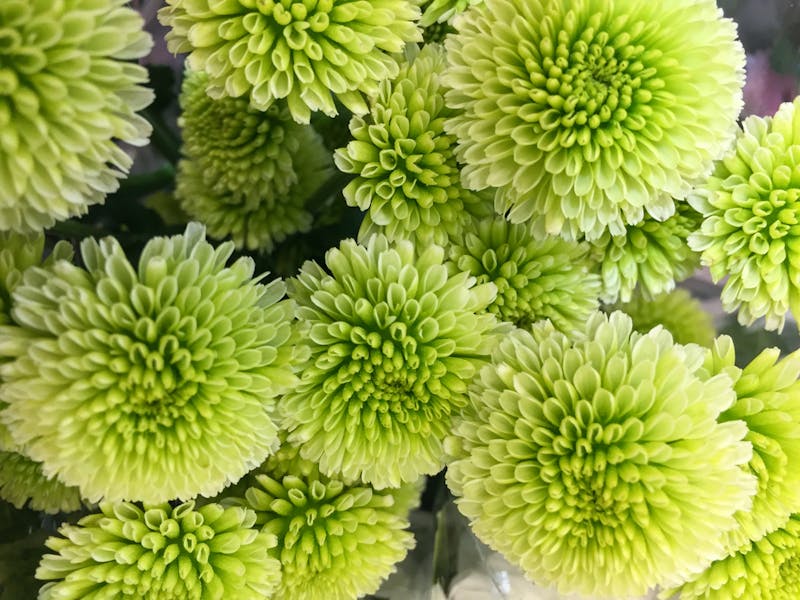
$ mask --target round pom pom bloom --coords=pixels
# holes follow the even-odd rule
[[[687,203],[679,202],[674,215],[662,222],[649,217],[634,225],[627,226],[625,232],[618,236],[612,235],[607,231],[598,239],[592,242],[592,256],[596,262],[603,282],[602,300],[608,303],[630,301],[636,288],[646,298],[652,298],[674,289],[676,281],[681,281],[692,275],[699,265],[701,257],[689,247],[687,238],[700,227],[701,217]]]
[[[75,487],[66,486],[56,478],[48,478],[43,475],[41,464],[31,460],[16,452],[8,452],[0,451],[0,498],[9,502],[19,509],[26,505],[33,510],[54,513],[75,511],[81,508],[82,504],[79,490]]]
[[[167,0],[167,5],[159,13],[160,22],[173,29],[167,35],[168,47],[173,52],[189,52],[188,63],[191,68],[209,74],[207,91],[214,98],[248,96],[254,108],[265,110],[277,99],[285,98],[293,119],[308,124],[312,110],[336,115],[334,96],[352,111],[358,113],[367,112],[363,95],[372,96],[377,92],[378,81],[397,75],[397,66],[390,54],[400,52],[407,42],[421,41],[421,34],[416,24],[420,9],[409,0],[260,0]]]
[[[702,263],[708,266],[715,282],[728,277],[720,297],[726,311],[738,311],[738,322],[747,325],[764,316],[766,329],[782,329],[786,314],[790,309],[796,318],[800,317],[800,247],[795,239],[800,233],[800,96],[792,102],[783,104],[772,118],[750,117],[746,119],[732,149],[716,166],[711,176],[690,198],[690,202],[705,218],[699,231],[689,237],[689,244],[697,251],[702,251]]]
[[[659,328],[643,335],[633,331],[631,319],[619,311],[608,316],[598,312],[587,321],[584,336],[573,341],[546,322],[533,325],[532,333],[518,329],[504,339],[470,387],[471,402],[445,445],[454,460],[448,464],[447,481],[478,537],[522,567],[528,577],[542,584],[556,585],[561,592],[616,597],[640,596],[657,584],[677,584],[724,554],[723,533],[736,525],[734,512],[748,508],[756,479],[742,468],[753,454],[749,443],[742,440],[747,431],[743,422],[716,423],[718,415],[736,400],[729,377],[700,378],[704,352],[700,347],[675,345],[669,333]]]
[[[629,302],[614,305],[611,310],[619,310],[631,317],[634,329],[642,333],[646,333],[655,327],[660,325],[669,332],[677,343],[684,344],[693,343],[708,347],[713,345],[716,332],[711,315],[704,310],[700,302],[684,289],[676,289],[671,292],[662,294],[649,299],[635,293]]]
[[[800,592],[800,516],[794,515],[784,525],[755,542],[749,542],[737,551],[714,563],[699,575],[678,588],[662,592],[661,598],[677,597],[683,600],[703,599],[708,600],[795,600]]]
[[[551,236],[536,240],[525,224],[511,224],[502,217],[474,220],[464,233],[453,240],[449,248],[449,267],[452,274],[462,270],[475,277],[479,283],[493,282],[497,288],[497,297],[487,309],[501,320],[512,322],[518,327],[527,328],[536,321],[549,319],[557,329],[566,333],[583,328],[587,319],[598,307],[598,297],[600,293],[600,277],[589,272],[590,264],[587,258],[588,245]]]
[[[640,222],[646,213],[662,221],[673,213],[673,198],[685,198],[692,180],[707,173],[731,140],[742,102],[745,57],[732,21],[723,18],[714,0],[678,0],[671,2],[584,0],[486,0],[453,20],[458,33],[446,38],[449,66],[444,75],[447,105],[462,111],[447,124],[458,137],[458,157],[465,165],[461,176],[469,189],[499,188],[498,213],[508,209],[511,222],[533,221],[540,231],[555,234],[584,232],[589,239],[597,239],[607,228],[612,235],[623,235],[625,225]]]
[[[738,527],[728,533],[728,549],[735,550],[752,540],[759,540],[768,532],[780,527],[791,514],[800,511],[800,404],[797,400],[800,394],[800,350],[780,360],[780,351],[776,348],[765,349],[743,369],[735,367],[735,350],[730,336],[720,336],[706,355],[705,369],[709,377],[723,372],[733,380],[737,398],[734,404],[719,415],[719,422],[744,421],[749,429],[746,439],[753,445],[753,456],[746,468],[758,479],[758,489],[751,508],[736,514]]]
[[[77,486],[89,501],[126,499],[157,502],[214,494],[261,463],[277,447],[277,429],[272,419],[273,397],[294,383],[291,335],[292,304],[281,300],[285,288],[279,279],[264,286],[253,280],[253,261],[244,257],[225,267],[234,245],[226,243],[216,249],[205,241],[203,228],[191,223],[183,235],[149,241],[135,270],[114,238],[84,240],[81,247],[84,269],[60,260],[49,269],[29,268],[13,293],[15,326],[0,327],[0,341],[16,358],[0,366],[0,394],[9,405],[2,415],[13,437],[32,459],[43,462],[45,474]]]
[[[135,598],[145,600],[257,600],[271,597],[280,580],[280,564],[267,553],[276,545],[276,538],[255,528],[256,514],[242,507],[223,507],[216,503],[196,508],[193,500],[173,507],[167,504],[144,505],[143,509],[131,503],[101,503],[100,512],[82,518],[77,525],[64,524],[59,531],[64,537],[50,537],[46,546],[57,553],[44,555],[35,576],[41,580],[56,580],[42,586],[39,596],[40,600],[95,600],[115,598]]]
[[[374,592],[414,545],[413,535],[409,531],[408,513],[419,497],[419,485],[409,483],[398,489],[376,490],[368,486],[346,484],[342,480],[321,475],[316,465],[299,457],[296,448],[284,447],[261,468],[255,478],[255,483],[245,494],[244,505],[254,510],[263,532],[277,537],[278,545],[270,550],[270,555],[281,562],[282,581],[274,597],[284,600],[349,600]]]
[[[90,205],[102,203],[106,194],[117,189],[119,180],[129,168],[133,160],[116,144],[119,140],[134,145],[145,145],[150,133],[149,123],[134,113],[149,105],[153,97],[152,91],[140,85],[147,81],[146,69],[129,61],[147,54],[152,40],[142,29],[143,19],[122,0],[66,0],[59,2],[4,0],[0,4],[0,119],[0,226],[0,230],[33,231],[50,227],[57,221],[84,214]]]
[[[238,248],[271,251],[274,245],[293,233],[309,231],[313,216],[306,205],[309,198],[331,175],[331,159],[320,138],[310,126],[295,124],[284,104],[277,102],[264,111],[252,109],[244,98],[211,99],[204,91],[208,78],[204,73],[188,71],[184,80],[180,101],[183,111],[179,121],[182,128],[184,160],[180,161],[176,185],[176,194],[184,211],[207,226],[209,235],[218,238],[230,236]]]
[[[340,474],[344,480],[360,479],[379,488],[399,485],[439,471],[443,465],[442,439],[449,432],[452,416],[467,403],[466,383],[486,360],[494,340],[495,317],[484,312],[496,295],[493,283],[478,285],[465,272],[450,276],[444,264],[444,250],[434,244],[419,252],[409,240],[391,245],[384,236],[375,235],[362,245],[348,239],[325,255],[330,274],[316,263],[307,261],[296,278],[289,280],[289,296],[298,302],[297,315],[311,349],[310,359],[300,369],[302,382],[283,397],[280,404],[290,442],[299,445],[302,457],[318,463],[322,473],[331,476]]]
[[[407,59],[396,78],[381,82],[377,97],[372,98],[369,117],[354,116],[349,125],[354,140],[334,153],[336,164],[341,171],[358,175],[343,190],[348,204],[366,211],[360,233],[362,239],[373,233],[383,233],[391,240],[406,238],[415,239],[419,244],[436,243],[441,245],[447,243],[448,235],[458,233],[466,215],[464,206],[481,202],[477,195],[462,188],[455,153],[455,137],[444,132],[444,120],[455,113],[444,106],[444,91],[440,82],[440,75],[445,63],[444,51],[437,45],[425,45],[417,56]]]

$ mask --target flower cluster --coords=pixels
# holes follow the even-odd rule
[[[282,580],[275,597],[284,600],[349,600],[374,592],[414,544],[413,536],[408,530],[408,513],[419,497],[419,486],[411,482],[398,489],[377,490],[362,484],[349,485],[338,478],[322,475],[316,465],[299,457],[297,449],[285,445],[260,468],[254,478],[255,484],[246,491],[242,504],[256,512],[256,523],[262,531],[276,537],[278,541],[269,554],[281,562]]]
[[[149,123],[134,113],[149,105],[153,97],[152,91],[142,86],[147,80],[146,69],[129,61],[147,54],[152,38],[142,30],[142,18],[121,0],[103,0],[59,2],[32,2],[28,0],[2,0],[0,13],[0,132],[0,230],[33,231],[50,227],[57,221],[84,214],[90,205],[102,203],[106,194],[117,189],[119,180],[131,166],[132,160],[116,143],[145,145],[150,133]]]
[[[99,512],[82,518],[77,525],[63,525],[59,531],[65,537],[51,537],[45,544],[57,554],[45,554],[35,576],[46,581],[39,594],[40,600],[97,600],[113,598],[139,598],[145,600],[197,600],[206,599],[255,600],[271,597],[280,580],[280,564],[267,553],[276,545],[276,538],[255,528],[255,512],[239,507],[224,507],[213,503],[198,507],[191,501],[172,507],[168,504],[145,504],[143,509],[131,503],[101,503]]]
[[[455,137],[444,132],[444,121],[456,113],[445,106],[440,76],[445,63],[444,53],[438,45],[429,44],[417,55],[409,58],[402,64],[396,77],[381,83],[377,96],[372,99],[368,117],[354,116],[349,126],[354,139],[344,148],[337,150],[335,158],[339,170],[358,175],[343,190],[348,204],[366,211],[360,233],[362,238],[382,231],[390,240],[412,238],[421,243],[446,244],[448,234],[457,233],[466,216],[465,207],[482,201],[476,194],[462,188],[455,153]]]
[[[206,91],[213,97],[248,97],[255,108],[265,110],[277,99],[285,98],[292,117],[299,122],[308,123],[312,111],[321,111],[331,115],[337,114],[333,96],[355,113],[367,112],[363,96],[374,96],[380,81],[397,75],[397,66],[390,53],[401,52],[406,42],[422,41],[421,34],[416,24],[420,9],[410,0],[262,0],[256,2],[241,0],[167,0],[167,5],[158,13],[162,23],[172,28],[167,37],[169,49],[173,52],[188,52],[188,64],[194,70],[207,72],[209,79]]]
[[[277,446],[277,428],[273,420],[273,398],[293,383],[292,304],[282,299],[285,286],[278,280],[264,286],[253,280],[253,261],[245,257],[225,266],[234,246],[229,242],[216,249],[204,240],[204,228],[192,223],[183,235],[152,239],[143,251],[135,270],[114,238],[84,240],[80,248],[85,269],[60,260],[48,268],[29,268],[13,293],[15,325],[0,327],[0,341],[13,360],[0,366],[0,394],[9,405],[2,414],[14,439],[32,459],[43,462],[45,474],[79,487],[86,499],[163,501],[215,493],[262,462]]]
[[[518,327],[526,328],[536,321],[549,319],[556,328],[566,333],[582,328],[590,314],[597,309],[601,285],[599,276],[590,272],[590,262],[587,258],[588,244],[568,241],[553,236],[537,239],[525,224],[511,224],[502,217],[473,220],[461,235],[454,237],[449,247],[450,273],[465,272],[475,277],[479,283],[492,282],[497,288],[497,298],[488,306],[488,311],[496,315],[500,320],[513,322]]]
[[[494,0],[473,6],[453,22],[458,32],[445,40],[449,65],[443,77],[448,105],[460,111],[447,125],[458,137],[458,157],[464,163],[463,180],[470,189],[501,188],[500,200],[513,222],[533,220],[540,230],[555,234],[563,232],[595,239],[608,229],[612,235],[623,235],[625,226],[641,221],[646,214],[663,221],[673,213],[673,198],[685,198],[695,177],[704,176],[732,138],[732,130],[742,105],[744,52],[736,37],[735,23],[723,17],[714,0],[679,0],[672,2],[608,2],[604,0]]]
[[[634,331],[629,317],[619,312],[593,314],[581,335],[572,340],[546,323],[534,325],[532,332],[517,329],[497,346],[490,365],[482,369],[470,388],[470,403],[445,446],[452,457],[446,479],[477,536],[521,566],[530,578],[540,583],[558,585],[559,591],[619,597],[640,596],[653,586],[680,582],[724,554],[724,533],[736,526],[735,512],[749,509],[756,479],[742,468],[753,457],[744,423],[733,421],[718,423],[716,418],[736,400],[727,374],[704,377],[702,348],[676,345],[667,331],[657,329],[643,335]]]
[[[449,432],[452,416],[467,403],[466,383],[489,356],[496,319],[484,311],[496,296],[494,284],[475,285],[475,280],[464,273],[448,276],[443,248],[433,245],[418,251],[410,241],[389,242],[383,235],[375,235],[362,245],[348,239],[326,253],[326,264],[330,274],[315,262],[306,262],[297,277],[289,281],[289,296],[298,302],[297,316],[311,349],[311,357],[301,368],[302,382],[285,395],[280,404],[291,443],[299,444],[302,457],[318,463],[321,472],[330,476],[340,473],[344,480],[360,479],[379,488],[416,480],[422,474],[436,474],[443,466],[442,438]]]
[[[254,110],[244,98],[211,99],[204,91],[209,78],[204,73],[186,72],[180,99],[182,112],[179,122],[182,128],[184,159],[180,162],[176,185],[176,195],[183,209],[190,217],[204,223],[212,237],[223,238],[230,235],[237,247],[268,251],[289,235],[311,229],[312,217],[306,201],[328,178],[331,168],[331,160],[319,137],[310,126],[295,123],[284,104],[275,103],[264,111]]]
[[[738,319],[743,324],[749,324],[764,316],[766,329],[782,329],[787,313],[791,310],[795,317],[800,317],[800,252],[795,238],[800,234],[800,96],[792,103],[784,103],[773,117],[764,118],[752,116],[745,120],[732,149],[716,165],[712,175],[690,198],[690,202],[705,218],[700,229],[689,238],[690,245],[702,254],[702,262],[709,267],[715,282],[727,277],[721,296],[724,309],[730,311],[739,310]]]

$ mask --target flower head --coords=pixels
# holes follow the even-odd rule
[[[270,458],[254,477],[254,485],[245,492],[244,505],[256,511],[258,524],[265,533],[278,537],[278,545],[270,550],[270,555],[281,562],[283,577],[275,596],[284,600],[348,600],[374,592],[414,545],[413,535],[408,531],[408,512],[419,497],[419,486],[414,483],[405,484],[402,488],[378,490],[366,485],[349,485],[339,479],[322,475],[315,464],[300,458],[295,448],[283,447],[275,456]]]
[[[678,588],[663,592],[661,598],[669,598],[678,593],[681,600],[693,600],[697,599],[714,600],[723,598],[731,600],[795,600],[800,592],[800,515],[793,515],[785,524],[757,541],[749,542],[728,556],[712,563],[706,570]]]
[[[767,329],[782,329],[786,313],[790,311],[800,319],[800,250],[795,239],[800,233],[800,96],[791,103],[785,103],[772,118],[750,117],[746,119],[733,147],[727,155],[717,163],[711,176],[690,198],[690,202],[705,218],[699,231],[688,238],[693,250],[702,251],[702,263],[709,266],[714,282],[728,277],[720,298],[726,311],[739,309],[738,318],[742,324],[750,324],[760,317],[765,317]]]
[[[607,231],[598,239],[592,242],[593,249],[591,254],[597,263],[603,283],[602,299],[608,303],[630,301],[637,287],[644,297],[651,298],[674,289],[675,283],[689,277],[699,265],[700,257],[689,246],[687,240],[690,234],[698,229],[702,218],[687,204],[682,202],[677,205],[675,214],[662,222],[648,216],[637,224],[627,226],[621,235],[612,235]]]
[[[524,329],[534,322],[549,318],[556,328],[566,333],[582,328],[590,314],[597,309],[601,285],[599,276],[590,272],[590,263],[587,258],[588,245],[551,236],[539,239],[533,236],[528,227],[522,224],[511,224],[502,217],[490,219],[473,220],[462,235],[454,237],[449,248],[450,268],[452,272],[464,271],[477,279],[478,283],[493,282],[497,288],[497,297],[487,309],[503,321],[509,321]]]
[[[634,329],[642,333],[646,333],[655,327],[660,325],[670,332],[676,342],[682,344],[693,343],[708,347],[713,344],[716,332],[711,315],[703,309],[702,305],[687,290],[679,288],[667,293],[660,294],[650,299],[644,297],[640,294],[634,294],[629,302],[614,304],[612,309],[624,312],[631,317]]]
[[[151,45],[151,37],[142,30],[142,18],[122,0],[73,0],[66,2],[32,2],[28,0],[2,0],[0,11],[0,131],[0,230],[33,231],[50,227],[57,221],[84,214],[90,205],[102,203],[106,194],[117,189],[119,180],[131,165],[131,159],[117,144],[117,140],[136,145],[145,145],[150,132],[150,124],[134,113],[150,104],[154,94],[141,85],[147,81],[146,69],[129,61],[147,54]]]
[[[543,584],[556,584],[561,592],[617,597],[640,596],[657,583],[678,582],[723,554],[723,533],[735,526],[734,512],[747,508],[755,488],[755,479],[741,468],[752,456],[743,422],[716,423],[719,414],[730,407],[735,398],[729,378],[724,373],[711,378],[699,377],[704,357],[701,347],[675,345],[669,333],[659,328],[646,334],[634,333],[630,318],[618,311],[608,316],[598,312],[588,319],[583,335],[572,340],[546,322],[533,325],[532,332],[518,329],[504,339],[470,387],[470,403],[445,446],[454,460],[448,464],[447,481],[477,536],[521,567],[531,579]]]
[[[423,12],[420,24],[426,28],[434,25],[438,23],[445,23],[452,20],[454,17],[467,9],[471,6],[482,3],[485,0],[428,0],[422,4]]]
[[[174,52],[189,52],[188,63],[192,69],[206,72],[209,77],[207,91],[214,98],[247,96],[256,109],[265,110],[277,99],[285,98],[292,116],[296,121],[308,123],[312,111],[322,111],[332,116],[337,113],[334,97],[356,113],[367,112],[363,97],[375,95],[379,81],[397,75],[397,66],[390,54],[400,52],[407,42],[422,41],[416,22],[420,11],[411,0],[264,0],[257,2],[244,0],[214,1],[167,0],[167,5],[159,13],[160,21],[173,29],[167,36],[169,49]]]
[[[43,475],[41,464],[31,460],[17,452],[10,452],[0,451],[0,498],[9,502],[19,509],[26,505],[33,510],[51,513],[68,512],[80,509],[82,505],[80,493],[76,487],[66,486],[54,477],[49,478]]]
[[[354,116],[349,125],[354,139],[347,146],[336,151],[335,161],[341,171],[358,175],[343,190],[348,204],[366,211],[360,235],[367,238],[371,233],[383,232],[390,240],[412,238],[421,243],[446,244],[448,235],[457,232],[466,215],[464,207],[481,201],[474,192],[469,192],[462,187],[455,155],[455,137],[444,132],[444,121],[456,113],[445,107],[440,75],[445,63],[444,51],[436,44],[425,45],[416,57],[409,57],[401,66],[397,77],[380,83],[378,95],[371,100],[370,112],[367,117]]]
[[[2,414],[13,437],[32,459],[43,462],[45,474],[77,486],[89,501],[126,499],[157,502],[214,494],[262,462],[277,446],[277,429],[272,419],[274,397],[294,383],[291,334],[292,304],[281,299],[285,288],[279,279],[265,286],[253,280],[253,261],[244,257],[225,267],[234,246],[229,242],[216,249],[204,240],[204,228],[191,223],[183,235],[152,239],[144,249],[135,270],[114,238],[84,240],[81,246],[84,269],[62,260],[47,268],[29,268],[14,291],[12,316],[16,325],[0,327],[1,348],[14,359],[0,366],[1,395],[9,405]]]
[[[40,600],[97,600],[108,598],[134,598],[144,600],[255,600],[271,597],[280,580],[280,564],[267,554],[276,544],[276,538],[255,528],[256,515],[253,511],[238,507],[224,507],[212,503],[197,508],[193,500],[173,507],[168,504],[144,505],[143,509],[131,503],[101,503],[99,512],[82,518],[77,525],[64,524],[59,531],[64,537],[50,537],[45,545],[57,554],[45,554],[35,574],[38,579],[48,581],[40,590]]]
[[[693,179],[705,175],[730,140],[742,102],[744,52],[736,37],[736,27],[711,0],[680,0],[669,2],[586,0],[485,0],[453,20],[457,33],[446,38],[449,66],[442,80],[450,89],[445,96],[449,106],[462,111],[447,124],[458,137],[463,180],[470,189],[501,188],[499,205],[515,223],[532,220],[541,232],[583,234],[594,240],[607,229],[614,235],[623,235],[625,225],[639,223],[646,214],[663,221],[673,213],[673,198],[685,198]]]
[[[375,235],[362,245],[348,239],[325,255],[330,274],[313,261],[305,264],[296,278],[289,281],[289,294],[298,304],[298,318],[312,353],[302,370],[301,383],[284,396],[280,404],[290,442],[299,445],[302,457],[318,463],[321,472],[330,476],[340,474],[344,480],[360,479],[379,488],[416,480],[421,474],[437,473],[443,466],[442,440],[449,430],[452,417],[467,402],[466,383],[488,357],[494,336],[489,335],[497,323],[491,314],[481,314],[494,298],[494,284],[476,285],[466,272],[448,276],[443,248],[433,245],[418,251],[409,240],[390,244],[384,236]]]
[[[176,194],[184,211],[207,226],[210,236],[221,238],[230,235],[237,247],[270,251],[274,244],[299,231],[308,231],[313,220],[306,201],[327,179],[331,170],[331,159],[320,138],[310,126],[295,123],[284,104],[277,102],[264,111],[255,110],[242,98],[211,99],[205,92],[207,74],[189,71],[185,77],[180,100],[183,111],[179,121],[182,128],[184,158],[179,165]]]
[[[750,509],[735,514],[739,526],[728,534],[728,548],[735,550],[752,540],[759,540],[768,532],[780,527],[792,513],[800,512],[800,392],[800,350],[779,360],[780,352],[777,348],[766,349],[741,370],[735,366],[735,352],[732,339],[721,335],[707,353],[704,369],[709,376],[725,373],[733,380],[736,399],[734,404],[719,415],[719,422],[740,421],[746,423],[748,431],[745,439],[753,445],[753,456],[746,468],[758,479],[758,489]]]

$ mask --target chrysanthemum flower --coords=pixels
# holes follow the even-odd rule
[[[414,483],[405,484],[402,488],[380,490],[359,484],[349,485],[339,479],[323,476],[314,463],[301,459],[294,448],[284,447],[261,468],[252,487],[245,494],[244,505],[254,510],[263,532],[277,537],[278,545],[270,550],[270,555],[281,562],[283,577],[274,597],[284,600],[350,600],[374,592],[414,545],[413,535],[407,530],[409,509],[419,498],[419,486]]]
[[[763,351],[743,369],[735,367],[735,352],[732,340],[727,336],[720,336],[706,355],[705,370],[710,377],[723,372],[733,380],[737,398],[734,404],[720,414],[719,422],[742,421],[747,424],[748,433],[745,439],[753,445],[753,456],[746,468],[758,479],[758,489],[751,508],[736,514],[738,527],[728,533],[728,548],[734,550],[753,540],[759,540],[765,533],[780,527],[790,515],[800,511],[800,393],[800,350],[780,360],[780,351],[775,347]]]
[[[26,505],[33,510],[51,513],[68,512],[80,509],[82,504],[79,490],[75,487],[66,486],[54,477],[48,478],[43,475],[41,464],[31,460],[17,452],[10,452],[0,451],[0,498],[9,502],[19,509]]]
[[[646,214],[663,221],[673,213],[673,198],[684,199],[694,178],[704,176],[731,140],[741,103],[745,56],[732,21],[723,17],[714,0],[679,0],[668,2],[585,0],[486,0],[453,20],[458,33],[446,38],[449,66],[442,80],[450,89],[445,96],[449,106],[463,111],[447,124],[458,137],[463,180],[468,188],[501,187],[498,205],[515,222],[532,220],[540,230],[553,234],[582,232],[594,240],[607,229],[614,235],[623,235],[625,225],[639,223]]]
[[[382,231],[390,240],[412,238],[423,244],[429,243],[446,244],[448,234],[456,233],[467,215],[464,205],[480,202],[475,193],[465,190],[461,185],[455,154],[455,136],[443,132],[445,119],[453,116],[456,112],[445,107],[440,77],[445,61],[444,53],[440,46],[430,43],[418,55],[406,58],[396,78],[381,82],[377,96],[370,101],[370,115],[365,117],[354,116],[349,125],[354,140],[334,153],[336,164],[341,171],[358,175],[343,190],[348,204],[366,211],[359,234],[363,238]]]
[[[117,144],[117,140],[136,145],[146,144],[150,131],[149,123],[134,113],[150,104],[154,94],[140,85],[147,81],[146,69],[129,61],[147,54],[151,45],[151,37],[142,30],[142,18],[122,0],[70,0],[63,2],[32,2],[28,0],[2,0],[0,7],[0,159],[0,230],[33,231],[50,227],[57,221],[85,213],[90,205],[102,203],[107,193],[114,191],[132,163],[131,159]]]
[[[795,600],[800,592],[800,516],[794,515],[786,524],[755,542],[749,542],[729,556],[715,562],[703,572],[679,588],[665,591],[659,596],[664,599],[675,597],[685,600],[703,599],[710,600]]]
[[[789,310],[800,319],[800,250],[796,238],[800,232],[800,96],[792,103],[784,103],[773,118],[749,117],[745,121],[732,150],[717,164],[711,176],[690,198],[690,203],[705,216],[701,229],[689,238],[689,244],[697,251],[701,251],[703,264],[709,266],[714,281],[728,277],[721,295],[723,306],[728,312],[738,309],[738,322],[747,325],[764,316],[766,329],[782,329],[786,314]]]
[[[176,194],[184,211],[207,226],[209,235],[218,238],[231,237],[237,247],[270,251],[275,243],[294,233],[309,230],[313,216],[306,205],[308,198],[331,176],[331,159],[320,138],[310,126],[295,124],[284,104],[276,103],[263,112],[250,107],[246,99],[238,98],[211,99],[204,91],[208,78],[205,74],[188,71],[185,78],[180,99],[183,111],[179,121],[182,128],[184,158],[179,165]]]
[[[442,439],[449,432],[452,416],[467,403],[466,384],[490,354],[496,318],[484,312],[495,296],[494,284],[477,285],[466,272],[448,276],[443,248],[433,244],[418,252],[409,240],[390,244],[384,236],[375,235],[362,246],[349,239],[327,252],[326,261],[330,274],[315,262],[306,262],[297,277],[289,281],[289,295],[298,302],[298,318],[311,349],[311,358],[301,368],[301,383],[286,394],[279,404],[291,443],[299,444],[302,457],[318,463],[322,473],[331,476],[341,474],[344,480],[360,479],[379,488],[399,485],[439,471],[443,465]]]
[[[332,115],[337,113],[334,97],[357,114],[367,111],[363,96],[374,96],[379,81],[397,75],[397,66],[390,54],[400,52],[407,42],[422,41],[416,22],[421,12],[411,0],[260,0],[256,2],[245,0],[167,0],[167,5],[159,13],[160,22],[172,28],[166,39],[171,52],[189,52],[188,63],[192,69],[209,74],[207,92],[215,98],[248,96],[253,106],[261,110],[268,108],[277,99],[286,98],[291,115],[297,121],[307,123],[313,110]]]
[[[711,315],[703,309],[701,303],[686,290],[680,288],[668,293],[661,294],[650,299],[644,297],[640,294],[634,294],[629,302],[614,305],[611,310],[619,310],[631,317],[634,329],[642,333],[646,333],[660,324],[671,334],[676,342],[682,344],[695,343],[709,348],[714,342],[716,332]]]
[[[152,239],[146,246],[135,270],[114,238],[84,240],[81,246],[84,269],[61,260],[48,269],[28,268],[13,294],[13,326],[0,327],[1,348],[15,359],[0,366],[1,395],[9,405],[2,415],[13,437],[32,459],[43,462],[45,474],[77,486],[89,501],[126,499],[156,502],[214,494],[261,463],[277,446],[277,429],[272,419],[274,397],[294,383],[291,335],[292,304],[281,300],[285,287],[279,279],[265,286],[253,280],[253,261],[244,257],[225,267],[234,245],[226,243],[216,249],[205,241],[203,227],[190,223],[184,235]]]
[[[450,272],[464,271],[477,278],[478,283],[493,282],[497,288],[497,297],[487,309],[503,321],[509,321],[525,329],[537,320],[549,319],[556,328],[566,333],[583,328],[587,319],[597,308],[601,285],[599,276],[590,272],[590,263],[587,258],[588,245],[551,236],[540,239],[534,237],[527,226],[522,224],[511,224],[502,217],[474,220],[462,235],[454,238],[449,248]]]
[[[674,289],[675,283],[691,276],[700,264],[700,256],[689,247],[687,237],[699,228],[702,218],[687,204],[682,202],[677,205],[675,214],[662,222],[649,217],[634,225],[627,226],[624,233],[618,236],[612,235],[607,231],[598,239],[592,242],[592,256],[596,262],[603,282],[602,300],[608,303],[631,301],[635,287],[648,299]]]
[[[456,459],[448,464],[448,484],[458,497],[457,506],[469,519],[477,536],[521,567],[537,583],[557,586],[559,591],[611,597],[641,596],[655,584],[677,584],[724,553],[724,533],[736,525],[734,512],[748,508],[756,480],[741,467],[753,456],[744,422],[717,423],[717,417],[735,401],[730,379],[723,373],[712,378],[700,377],[704,352],[699,346],[678,346],[663,328],[642,335],[633,331],[630,318],[617,311],[609,316],[597,312],[588,320],[584,336],[573,341],[546,322],[533,325],[532,333],[518,329],[504,339],[470,388],[471,402],[446,443],[447,452]]]
[[[35,574],[38,579],[52,582],[44,585],[40,591],[39,600],[95,600],[115,598],[135,598],[145,600],[253,600],[270,598],[280,579],[280,564],[267,553],[277,544],[274,536],[258,531],[255,512],[239,507],[223,507],[214,503],[196,508],[193,500],[174,507],[167,504],[145,505],[143,509],[131,503],[101,503],[100,512],[83,518],[76,525],[64,524],[59,531],[64,537],[50,537],[45,545],[57,554],[45,554]]]

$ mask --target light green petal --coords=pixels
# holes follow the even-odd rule
[[[9,502],[19,509],[26,505],[31,509],[50,513],[69,512],[75,511],[81,508],[82,504],[79,490],[75,487],[68,487],[53,477],[47,478],[42,471],[42,465],[27,458],[17,452],[10,452],[0,451],[0,498]]]

